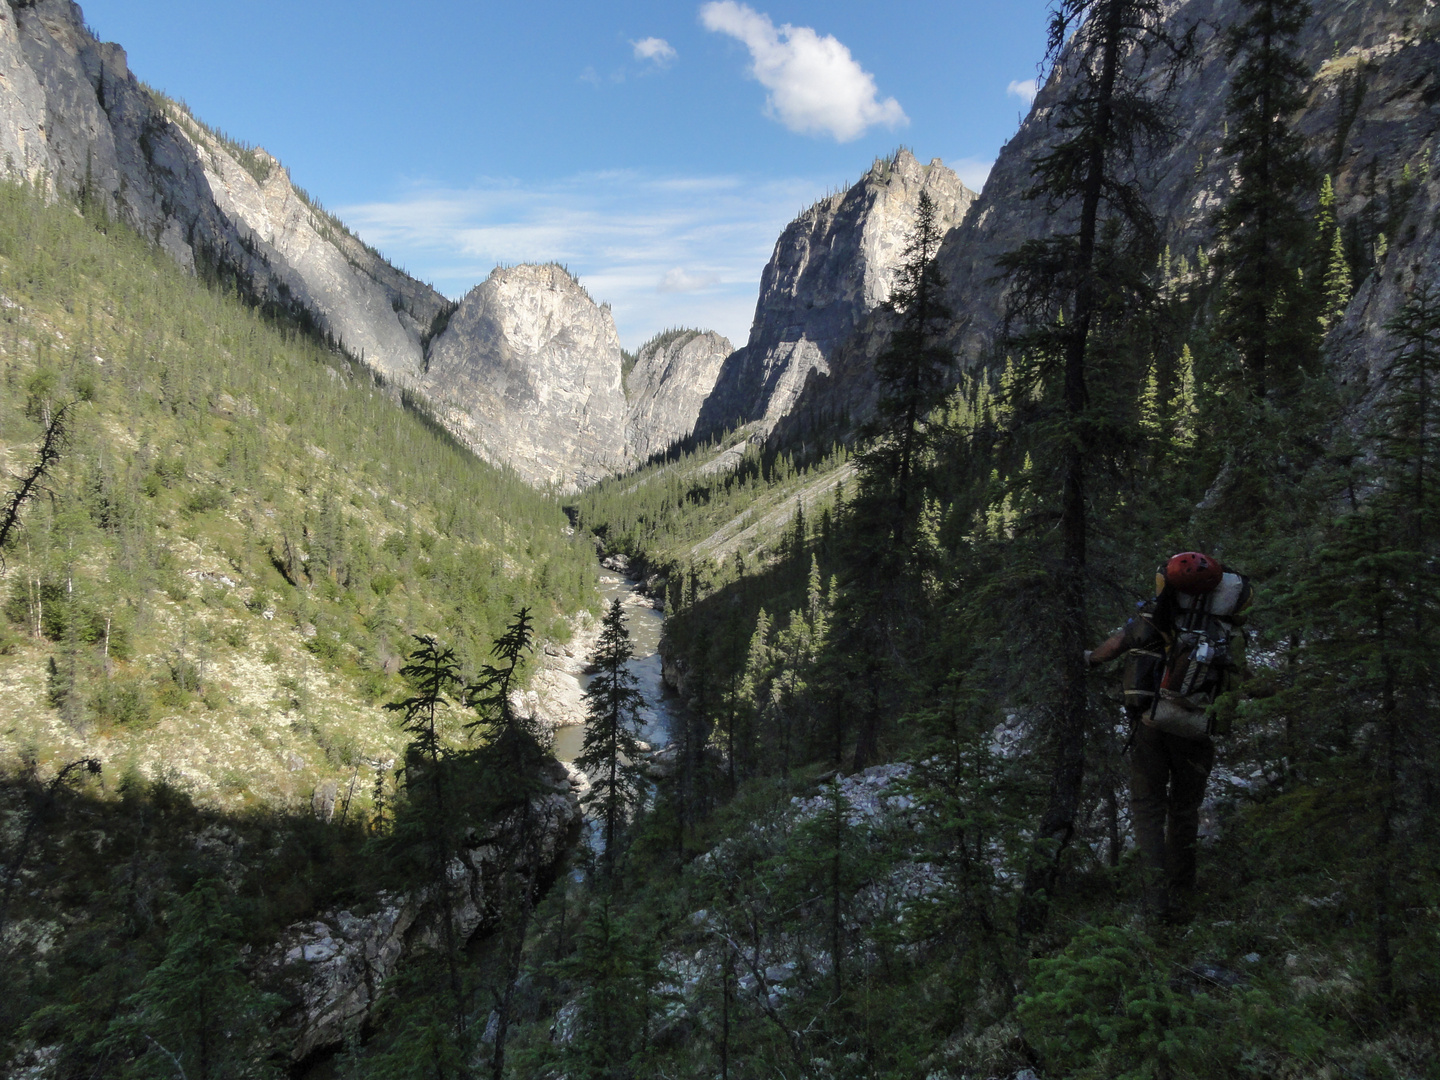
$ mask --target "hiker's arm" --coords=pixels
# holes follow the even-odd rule
[[[1115,659],[1126,650],[1126,631],[1122,628],[1086,654],[1087,665],[1092,665],[1106,662]]]

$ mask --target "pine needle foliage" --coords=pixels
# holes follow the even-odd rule
[[[259,1080],[281,1076],[279,1065],[263,1056],[272,1034],[269,1027],[283,1004],[277,996],[254,989],[244,975],[238,950],[239,922],[226,908],[224,884],[209,878],[196,883],[173,909],[164,959],[146,975],[139,990],[124,1002],[124,1012],[112,1023],[107,1042],[122,1061],[127,1050],[133,1055],[120,1074],[127,1078],[156,1078],[180,1076],[197,1080]]]
[[[644,792],[638,735],[639,710],[645,705],[634,674],[628,669],[633,652],[621,602],[617,597],[606,612],[590,663],[595,671],[585,691],[587,718],[582,750],[575,763],[590,777],[591,789],[581,801],[605,823],[603,863],[607,877],[614,873],[621,828],[639,806]]]
[[[1241,356],[1251,392],[1263,398],[1270,388],[1291,388],[1299,371],[1313,370],[1315,351],[1313,285],[1305,283],[1304,270],[1312,261],[1306,246],[1312,232],[1299,206],[1314,189],[1314,173],[1300,135],[1290,127],[1289,118],[1303,106],[1311,74],[1298,56],[1298,38],[1313,12],[1306,0],[1243,0],[1242,18],[1225,30],[1225,54],[1232,71],[1227,107],[1229,132],[1221,151],[1232,158],[1238,182],[1214,218],[1222,243],[1217,261],[1224,285],[1220,329]]]
[[[1145,336],[1157,313],[1157,295],[1148,273],[1161,255],[1157,224],[1135,166],[1153,158],[1172,130],[1163,92],[1189,51],[1190,40],[1168,32],[1165,6],[1153,0],[1062,0],[1052,11],[1048,58],[1059,79],[1054,141],[1034,160],[1029,198],[1043,201],[1064,223],[1044,239],[1030,240],[998,260],[1011,283],[1009,345],[1024,357],[1014,423],[1039,457],[1038,479],[1059,489],[1041,494],[1058,527],[1060,551],[1044,553],[1056,577],[1051,622],[1056,626],[1050,800],[1037,831],[1037,855],[1025,889],[1035,899],[1053,890],[1057,857],[1072,837],[1082,794],[1089,704],[1081,657],[1090,631],[1086,596],[1091,535],[1090,484],[1128,440],[1128,412],[1120,403],[1136,401],[1152,344]],[[1038,901],[1027,908],[1026,921],[1034,925],[1044,913]]]

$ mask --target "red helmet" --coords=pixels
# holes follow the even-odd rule
[[[1183,593],[1195,595],[1211,591],[1220,584],[1223,573],[1222,565],[1211,557],[1199,552],[1183,552],[1175,555],[1167,562],[1164,573],[1166,584]]]

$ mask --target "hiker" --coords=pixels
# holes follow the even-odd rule
[[[1124,701],[1131,728],[1131,808],[1133,828],[1146,873],[1146,909],[1168,922],[1184,919],[1194,892],[1199,811],[1215,754],[1216,721],[1209,706],[1238,679],[1244,653],[1243,612],[1253,598],[1253,589],[1244,575],[1229,571],[1217,560],[1196,551],[1174,555],[1156,574],[1156,596],[1142,604],[1124,627],[1084,656],[1088,666],[1125,656]]]

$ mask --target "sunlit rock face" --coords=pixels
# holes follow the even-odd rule
[[[1356,277],[1356,292],[1344,320],[1330,332],[1326,348],[1342,376],[1352,385],[1370,383],[1392,346],[1382,327],[1416,280],[1433,280],[1440,261],[1440,172],[1434,152],[1440,137],[1440,12],[1430,0],[1319,0],[1299,39],[1301,59],[1312,75],[1304,108],[1292,119],[1319,174],[1332,176],[1340,225],[1348,232],[1384,231],[1384,245],[1375,236],[1366,246],[1371,266]],[[1178,34],[1195,28],[1193,61],[1181,69],[1168,97],[1176,135],[1160,153],[1142,162],[1150,207],[1164,228],[1172,283],[1182,288],[1200,282],[1202,260],[1215,252],[1214,213],[1234,189],[1233,159],[1221,152],[1227,129],[1227,101],[1235,66],[1227,61],[1224,29],[1246,17],[1239,0],[1187,0],[1167,7],[1168,26]],[[937,261],[949,281],[948,301],[958,316],[951,339],[962,367],[1002,360],[1007,283],[997,272],[996,257],[1068,223],[1043,199],[1026,199],[1035,164],[1057,140],[1057,109],[1072,77],[1063,63],[1038,93],[1029,115],[998,156],[981,195],[961,227],[949,233]],[[1361,394],[1356,419],[1366,414],[1369,396]],[[1318,203],[1318,188],[1304,199],[1306,210]]]
[[[828,374],[833,353],[863,325],[869,315],[889,297],[922,191],[928,193],[936,206],[942,231],[957,225],[976,196],[937,159],[924,166],[903,148],[893,158],[881,160],[854,186],[814,204],[787,227],[763,273],[755,317],[747,344],[728,359],[698,418],[697,429],[703,433],[737,423],[760,421],[767,432],[793,408],[811,373]]]
[[[572,492],[622,468],[627,460],[624,438],[626,404],[622,386],[621,346],[608,305],[597,305],[579,283],[562,267],[524,265],[498,269],[464,298],[443,333],[432,342],[426,371],[420,385],[442,422],[485,459],[509,465],[528,482]]]
[[[0,5],[0,162],[9,173],[99,206],[151,238],[183,267],[236,280],[252,299],[312,325],[391,380],[408,384],[422,372],[424,336],[449,305],[437,291],[397,270],[293,186],[285,169],[262,149],[240,146],[203,127],[184,107],[146,89],[130,74],[122,47],[97,42],[85,26],[80,9],[68,0],[40,0],[26,5]]]
[[[692,434],[702,405],[712,390],[723,364],[734,349],[728,339],[712,331],[684,330],[665,333],[643,346],[626,380],[628,404],[625,422],[625,441],[631,456],[638,464]]]
[[[513,895],[519,876],[543,883],[553,880],[583,821],[576,790],[581,784],[560,762],[550,761],[536,778],[542,790],[530,799],[527,818],[532,864],[517,858],[515,845],[520,823],[520,812],[469,831],[467,844],[453,856],[446,870],[446,896],[434,885],[401,893],[378,891],[369,896],[358,915],[348,910],[325,911],[286,928],[278,941],[258,956],[257,970],[269,986],[280,988],[289,1005],[285,1024],[293,1033],[292,1062],[303,1063],[358,1036],[369,1021],[387,983],[405,956],[419,949],[438,949],[444,939],[444,915],[449,912],[452,940],[461,948],[473,937],[492,932],[500,911],[499,899],[506,888]]]
[[[393,267],[294,184],[285,168],[263,149],[240,145],[207,128],[178,103],[145,89],[129,72],[123,48],[94,40],[77,6],[67,0],[39,0],[24,6],[0,4],[0,165],[11,174],[104,209],[152,239],[184,268],[237,283],[250,299],[312,327],[395,386],[415,392],[456,436],[494,463],[510,465],[529,482],[572,490],[608,475],[688,434],[729,343],[705,333],[664,355],[651,356],[637,377],[634,407],[628,410],[621,378],[620,346],[608,307],[596,305],[570,276],[556,267],[515,267],[496,272],[458,308],[432,288]]]

